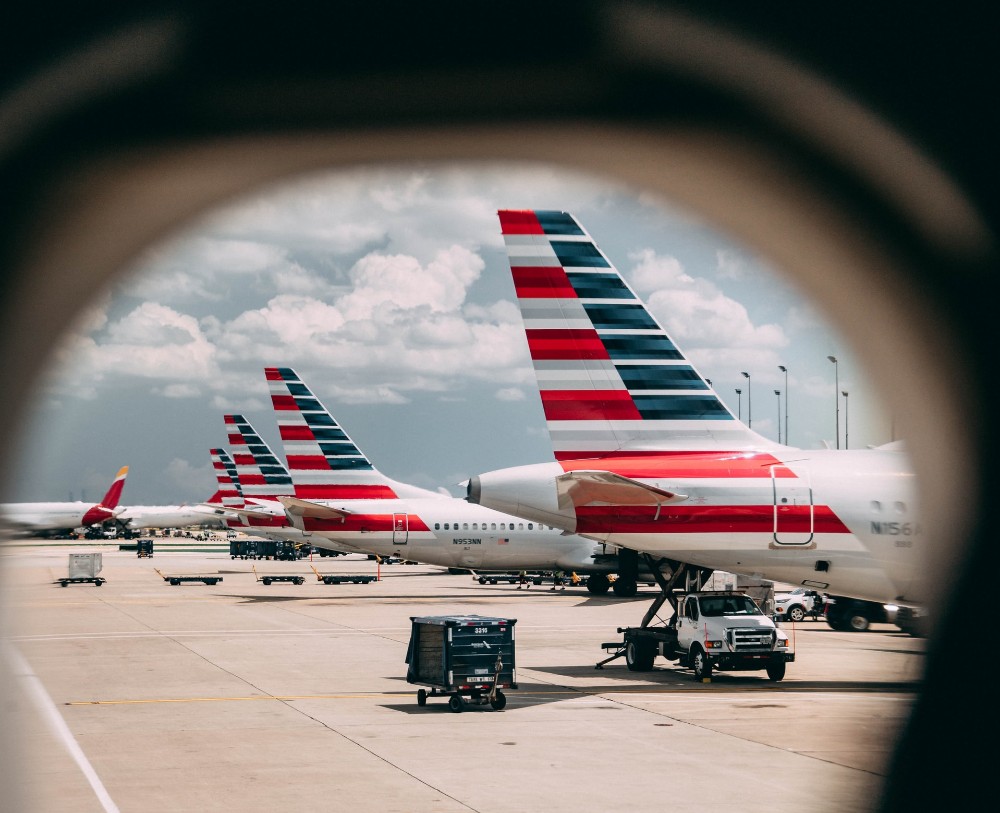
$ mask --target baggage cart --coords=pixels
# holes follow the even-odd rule
[[[407,682],[425,687],[417,691],[417,704],[424,707],[428,697],[447,696],[449,708],[454,712],[462,712],[466,704],[489,705],[495,710],[502,710],[506,705],[506,697],[501,688],[516,689],[514,626],[517,620],[473,615],[438,616],[411,617],[412,626],[406,661],[408,665]]]
[[[321,574],[314,566],[310,565],[318,580],[328,585],[337,584],[353,583],[358,584],[365,584],[378,580],[377,576],[358,574]]]
[[[257,581],[269,586],[273,582],[290,582],[299,585],[303,584],[305,580],[304,576],[293,574],[271,574],[261,575],[257,573],[255,566],[251,566]]]
[[[222,576],[210,574],[164,574],[154,567],[155,572],[170,584],[176,586],[184,582],[202,582],[207,585],[214,585],[224,580]]]
[[[107,580],[97,574],[101,572],[103,565],[101,552],[93,552],[91,553],[70,553],[68,561],[68,575],[58,580],[61,586],[65,587],[72,583],[92,583],[99,587]]]
[[[149,538],[137,540],[136,549],[137,557],[142,558],[146,557],[151,558],[153,555],[153,540]]]

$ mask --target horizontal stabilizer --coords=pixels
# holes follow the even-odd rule
[[[639,481],[606,471],[588,471],[582,470],[569,472],[556,478],[558,497],[558,505],[561,510],[599,503],[622,505],[660,505],[685,501],[687,496],[648,485]]]
[[[335,519],[342,520],[351,515],[351,512],[338,509],[318,503],[288,496],[281,496],[277,498],[284,507],[287,514],[300,518]]]

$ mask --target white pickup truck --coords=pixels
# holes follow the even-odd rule
[[[648,671],[652,668],[655,657],[659,655],[691,669],[698,680],[710,678],[713,670],[749,671],[764,670],[773,682],[784,678],[787,663],[795,660],[788,637],[758,606],[749,596],[737,591],[698,591],[677,596],[675,613],[667,625],[625,628],[619,629],[624,635],[624,644],[603,644],[604,648],[621,647],[629,669],[633,671]]]

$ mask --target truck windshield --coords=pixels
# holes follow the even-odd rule
[[[701,597],[699,601],[702,614],[709,617],[717,617],[725,615],[761,615],[762,611],[758,607],[748,596],[714,596],[712,597]]]

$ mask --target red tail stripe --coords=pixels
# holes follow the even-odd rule
[[[328,470],[330,467],[325,456],[320,455],[316,456],[296,455],[291,455],[287,457],[288,467],[289,471],[301,471]]]
[[[292,395],[280,395],[272,394],[272,403],[275,410],[288,411],[290,410],[297,411],[298,407]]]
[[[271,381],[280,381],[284,380],[279,368],[273,368],[269,367],[265,369],[265,374],[266,380]]]
[[[596,331],[589,329],[526,329],[526,335],[532,360],[610,359],[608,353]]]
[[[517,296],[521,298],[578,298],[575,290],[561,267],[512,267],[511,271]]]
[[[279,427],[280,433],[281,440],[315,440],[315,436],[309,427],[304,425],[284,425]]]
[[[559,421],[568,420],[641,420],[642,417],[627,391],[600,390],[572,391],[541,391],[544,413],[547,420]]]
[[[544,234],[542,227],[534,211],[528,210],[501,210],[498,214],[503,234]]]

